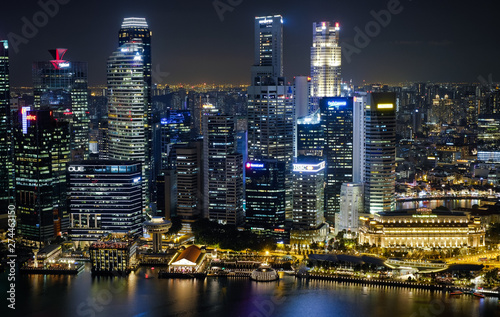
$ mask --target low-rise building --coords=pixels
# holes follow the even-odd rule
[[[128,273],[137,265],[136,261],[137,241],[131,240],[126,241],[100,241],[90,244],[89,250],[92,267],[92,273],[99,274],[111,274],[116,273],[121,274]]]
[[[437,247],[445,248],[466,247],[480,247],[485,245],[485,232],[481,225],[480,220],[474,217],[469,216],[462,212],[455,212],[444,210],[432,210],[425,208],[421,208],[416,210],[406,210],[391,212],[383,212],[375,214],[373,219],[367,219],[364,223],[359,232],[359,244],[367,243],[374,246],[395,248],[394,247],[428,248]]]

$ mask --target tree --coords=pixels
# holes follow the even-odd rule
[[[181,218],[179,217],[172,217],[171,220],[172,225],[168,232],[168,234],[176,234],[182,229],[182,225]]]
[[[489,284],[491,284],[497,281],[498,281],[498,277],[499,269],[497,268],[495,268],[485,273],[484,277],[485,281]]]

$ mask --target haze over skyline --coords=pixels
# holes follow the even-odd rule
[[[427,1],[356,1],[272,1],[218,0],[220,10],[218,14],[213,1],[109,1],[103,2],[94,0],[84,1],[73,0],[59,6],[59,10],[38,28],[38,33],[24,43],[18,44],[18,53],[11,49],[11,86],[32,86],[31,71],[32,62],[50,60],[48,49],[59,47],[68,48],[67,60],[89,62],[89,85],[102,85],[106,84],[106,60],[117,47],[117,34],[124,16],[145,17],[152,32],[152,70],[170,74],[161,78],[164,83],[220,83],[249,84],[250,70],[253,60],[253,21],[255,16],[281,14],[284,18],[284,69],[289,82],[298,75],[310,75],[310,48],[312,41],[312,23],[322,21],[338,21],[340,25],[340,42],[344,45],[342,61],[342,77],[344,81],[352,80],[356,84],[371,82],[437,81],[442,82],[478,82],[478,77],[499,74],[500,65],[495,61],[500,52],[500,44],[491,37],[495,24],[494,12],[479,2],[474,6],[447,0],[437,2]],[[31,5],[12,2],[4,3],[0,18],[0,38],[7,38],[10,32],[22,36],[23,25],[42,9],[37,1],[29,1]],[[375,19],[371,11],[387,10],[389,4],[399,9],[397,14],[391,14],[390,21],[377,32],[376,27],[367,45],[351,55],[349,63],[346,54],[347,45],[355,45],[356,28],[363,29]]]

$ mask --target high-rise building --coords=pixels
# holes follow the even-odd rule
[[[140,162],[105,160],[72,161],[68,166],[68,203],[70,219],[70,226],[69,235],[73,241],[96,241],[108,234],[128,234],[133,237],[142,233],[142,182],[141,177],[142,170]]]
[[[88,158],[89,146],[89,121],[88,113],[87,62],[68,61],[63,59],[67,49],[58,48],[49,50],[54,60],[46,61],[34,62],[32,69],[34,96],[34,109],[51,110],[55,119],[69,123],[71,134],[71,154],[73,160],[80,160]]]
[[[151,188],[151,182],[155,175],[152,174],[154,163],[151,158],[152,148],[153,125],[151,92],[152,88],[152,63],[151,44],[152,32],[149,27],[145,18],[130,17],[125,18],[119,31],[119,45],[120,47],[127,43],[133,43],[142,48],[143,75],[143,79],[145,83],[145,93],[143,97],[145,103],[144,118],[146,142],[146,152],[147,152],[145,164],[147,165],[145,170],[150,174],[145,181],[148,188]]]
[[[286,196],[285,185],[285,162],[274,160],[261,161],[248,162],[245,164],[246,172],[246,224],[249,229],[259,234],[275,238],[278,241],[288,240],[285,225],[285,200]]]
[[[204,188],[205,192],[204,197],[208,198],[208,218],[221,224],[242,225],[244,221],[243,204],[243,158],[242,154],[236,152],[236,141],[235,122],[234,117],[230,116],[216,115],[206,115],[204,118],[203,136],[204,146],[204,161],[205,167],[204,172],[205,184]]]
[[[147,97],[148,89],[145,79],[144,52],[143,46],[139,40],[125,43],[120,47],[109,57],[107,68],[108,96],[108,159],[120,160],[137,161],[142,164],[142,176],[145,200],[149,194],[149,169],[148,160],[150,153],[148,149]]]
[[[368,100],[366,108],[365,155],[365,210],[370,213],[386,212],[395,210],[395,154],[396,132],[396,113],[395,109],[396,102],[394,93],[372,93],[368,95]]]
[[[340,96],[341,90],[341,48],[339,42],[339,32],[340,28],[338,22],[327,22],[313,23],[313,41],[311,49],[311,79],[312,77],[311,94],[311,98],[331,97]]]
[[[325,196],[326,220],[333,223],[335,218],[335,213],[339,212],[340,202],[340,192],[342,183],[352,182],[353,176],[353,97],[333,97],[329,98],[325,97],[320,99],[321,119],[324,133],[325,143],[324,153],[326,160],[326,179]]]
[[[14,190],[13,158],[12,145],[12,134],[10,110],[10,106],[9,65],[8,44],[7,40],[0,40],[0,160],[2,163],[0,167],[0,213],[6,213],[8,205],[13,201]]]
[[[309,158],[298,163],[293,163],[293,194],[294,192],[293,203],[294,207],[293,214],[293,225],[294,229],[310,230],[319,228],[324,222],[324,179],[325,161],[318,162],[320,159],[313,159]]]
[[[181,219],[183,228],[181,232],[186,233],[191,232],[191,224],[197,220],[202,216],[203,206],[203,185],[202,152],[202,146],[201,142],[192,142],[194,143],[182,148],[177,149],[176,167],[177,173],[177,216]]]
[[[176,155],[175,152],[176,148],[184,146],[190,141],[193,135],[191,127],[191,115],[189,110],[167,110],[166,116],[162,118],[160,122],[161,126],[161,140],[160,144],[161,152],[161,165],[162,169],[175,167],[175,159]]]
[[[365,165],[365,112],[367,101],[367,97],[366,93],[356,93],[353,99],[353,182],[358,183],[364,183],[364,179],[365,175],[364,173]]]
[[[14,131],[15,141],[15,156],[16,204],[19,222],[17,226],[19,234],[23,239],[40,242],[46,242],[68,229],[69,221],[66,205],[67,182],[66,177],[66,166],[70,159],[70,136],[68,123],[54,119],[50,110],[31,111],[23,107],[18,116]]]
[[[287,189],[286,200],[287,218],[291,219],[292,207],[292,176],[291,172],[294,147],[294,125],[293,92],[292,86],[288,86],[283,74],[282,58],[283,54],[282,45],[283,39],[283,21],[281,16],[255,17],[255,61],[252,71],[251,85],[248,89],[248,160],[253,161],[272,159],[284,162],[284,166]]]

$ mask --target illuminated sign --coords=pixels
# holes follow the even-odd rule
[[[248,162],[247,164],[246,162],[246,167],[249,168],[264,168],[264,164],[262,163],[252,163]]]
[[[392,104],[377,104],[377,109],[393,109],[394,107],[394,105]]]
[[[296,172],[316,172],[321,170],[325,168],[326,165],[325,162],[321,162],[321,163],[313,165],[314,164],[293,164],[293,171]]]
[[[82,166],[70,166],[69,168],[68,166],[68,171],[71,172],[84,172],[85,170],[86,169]]]
[[[58,66],[61,68],[66,68],[70,66],[70,63],[68,62],[61,62],[63,63],[59,63]]]
[[[277,228],[273,230],[276,232],[283,232],[286,230],[282,229],[279,229]]]
[[[267,23],[271,23],[274,21],[266,19],[264,20],[260,20],[259,23],[262,24]]]
[[[347,102],[345,101],[328,101],[328,105],[329,107],[340,106],[346,106],[347,104]]]
[[[27,115],[26,118],[28,120],[36,120],[36,116],[34,115]]]
[[[436,215],[431,214],[429,215],[418,215],[414,214],[413,216],[412,214],[412,217],[421,218],[435,218],[438,216]]]

